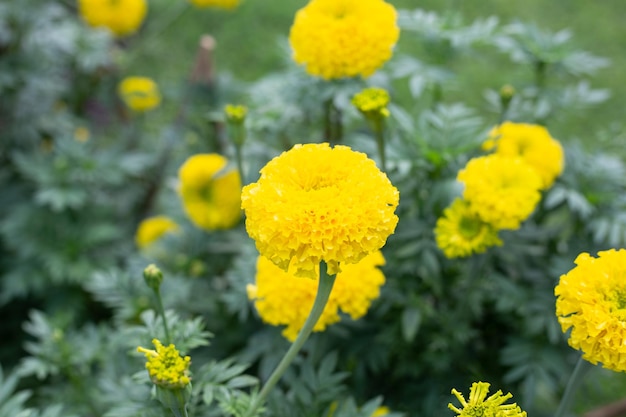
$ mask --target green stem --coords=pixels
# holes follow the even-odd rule
[[[437,82],[438,83],[434,83],[432,93],[432,107],[435,108],[442,101],[443,97],[443,91],[442,86],[441,84]]]
[[[241,178],[242,184],[246,185],[244,167],[243,169],[242,149],[242,145],[237,143],[235,145],[235,150],[236,162],[239,172]]]
[[[182,397],[182,393],[179,392],[175,394],[177,398],[181,405],[180,408],[176,407],[173,407],[169,409],[173,412],[173,413],[175,417],[189,417],[186,405],[184,400]]]
[[[381,170],[386,173],[386,161],[385,146],[384,129],[382,121],[378,121],[374,123],[373,129],[376,137],[377,145],[378,150],[381,163]]]
[[[568,410],[574,397],[575,392],[582,381],[583,377],[592,366],[590,363],[583,359],[582,354],[578,360],[572,373],[569,379],[564,393],[554,417],[563,417]]]
[[[332,145],[339,143],[342,139],[343,133],[343,129],[341,111],[334,105],[332,97],[324,102],[324,120],[325,130],[324,128],[325,140],[327,141]]]
[[[161,295],[159,289],[154,290],[156,296],[157,304],[157,312],[161,315],[165,334],[165,345],[169,345],[172,341],[170,335],[168,324],[164,309]]]
[[[333,287],[335,279],[335,275],[328,275],[326,263],[321,261],[318,289],[314,303],[310,313],[296,339],[269,378],[257,397],[253,401],[244,417],[251,417],[262,404],[269,393],[285,372],[312,332],[326,305]]]

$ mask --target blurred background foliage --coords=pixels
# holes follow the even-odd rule
[[[572,267],[576,254],[626,246],[626,219],[623,106],[626,88],[622,80],[626,59],[621,50],[626,31],[617,18],[623,6],[618,0],[593,3],[578,1],[477,2],[391,1],[400,11],[401,40],[391,61],[372,78],[325,83],[310,77],[290,62],[287,36],[294,14],[306,1],[246,0],[236,11],[195,10],[183,1],[152,0],[142,32],[123,41],[82,24],[71,1],[19,0],[0,3],[0,339],[0,416],[167,416],[150,395],[148,380],[136,348],[164,335],[151,293],[140,276],[145,265],[156,261],[165,273],[163,296],[176,347],[193,358],[194,398],[190,412],[196,416],[230,415],[248,401],[260,379],[265,380],[288,346],[278,330],[259,321],[244,288],[254,280],[256,252],[241,223],[229,230],[209,232],[197,229],[187,220],[176,192],[178,168],[190,154],[216,152],[235,158],[221,115],[224,103],[249,105],[245,182],[256,180],[258,170],[272,157],[296,143],[325,140],[323,103],[331,100],[341,118],[341,141],[374,157],[376,147],[357,111],[350,106],[350,97],[366,85],[384,86],[391,92],[388,176],[401,191],[400,224],[385,248],[387,283],[366,317],[356,322],[347,319],[313,336],[266,406],[273,416],[369,416],[380,403],[411,416],[447,413],[450,388],[463,389],[479,379],[512,393],[523,409],[534,415],[549,415],[555,408],[577,355],[566,344],[554,314],[553,289],[560,276]],[[454,179],[467,160],[477,155],[489,129],[503,119],[545,124],[566,149],[566,169],[523,228],[503,234],[504,245],[468,259],[447,260],[434,243],[433,230],[436,220],[460,190]],[[144,75],[157,81],[163,97],[161,107],[141,115],[130,113],[116,95],[117,82],[129,75]],[[576,410],[579,414],[623,396],[625,376],[594,368]],[[168,235],[146,250],[137,250],[133,237],[141,219],[165,213],[180,225],[180,233]],[[517,91],[509,106],[503,109],[500,88],[507,83]],[[202,34],[214,37],[215,48],[198,49]]]

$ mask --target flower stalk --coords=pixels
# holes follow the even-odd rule
[[[154,291],[156,297],[157,305],[157,312],[161,315],[164,331],[166,344],[170,344],[172,340],[171,338],[166,316],[164,309],[161,295],[158,289]]]
[[[327,303],[335,281],[335,275],[329,275],[327,272],[327,265],[323,260],[320,264],[319,284],[318,289],[314,303],[310,313],[296,339],[291,346],[276,368],[270,376],[258,395],[253,401],[245,417],[252,417],[265,400],[270,392],[280,379],[296,356],[312,332],[314,327],[321,315]]]
[[[241,177],[245,183],[245,175],[242,154],[242,148],[246,138],[246,134],[245,121],[248,109],[242,105],[232,105],[230,104],[225,106],[224,111],[228,128],[229,136],[234,146],[235,150],[236,163]]]
[[[143,275],[146,283],[153,291],[156,298],[157,312],[162,318],[166,344],[171,344],[171,339],[169,329],[160,292],[160,286],[163,279],[163,275],[160,269],[155,264],[149,264],[144,270]]]
[[[379,119],[374,122],[370,123],[374,132],[376,139],[379,156],[381,163],[381,170],[386,173],[386,162],[385,145],[384,128],[382,119]]]
[[[565,390],[554,417],[563,417],[570,408],[575,393],[587,372],[591,369],[592,365],[584,359],[581,354],[569,379]]]
[[[389,117],[390,113],[387,107],[389,103],[390,99],[389,93],[384,89],[375,87],[371,87],[363,90],[352,98],[352,103],[360,112],[366,120],[374,134],[376,140],[382,171],[386,172],[385,139],[384,133],[385,127],[385,120]]]

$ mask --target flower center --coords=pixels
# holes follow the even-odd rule
[[[526,138],[523,138],[517,141],[517,151],[520,156],[523,156],[530,147],[530,143],[529,142]]]
[[[467,239],[471,239],[476,237],[479,233],[483,224],[478,219],[471,217],[463,216],[459,223],[459,231],[462,236]]]
[[[319,175],[320,176],[312,175],[314,176],[301,177],[298,182],[299,186],[305,191],[316,191],[331,187],[331,186],[336,185],[337,180],[329,176]]]
[[[197,189],[197,194],[200,198],[201,200],[209,202],[212,200],[213,188],[213,182],[209,181]]]
[[[626,321],[626,287],[621,289],[616,289],[608,295],[608,299],[611,304],[611,313],[617,317],[621,321]]]

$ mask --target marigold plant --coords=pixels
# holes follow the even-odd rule
[[[489,247],[502,245],[502,242],[498,236],[497,230],[491,225],[481,220],[471,208],[467,201],[458,197],[449,207],[444,210],[443,215],[437,221],[435,229],[435,238],[438,246],[448,258],[466,257],[475,254],[484,253]]]
[[[166,216],[154,216],[143,220],[140,224],[136,232],[135,239],[136,245],[140,248],[145,248],[157,241],[166,234],[178,231],[180,227],[172,219]]]
[[[311,310],[318,288],[317,279],[297,277],[290,271],[285,272],[261,255],[257,261],[257,270],[255,285],[249,285],[247,289],[249,298],[255,301],[255,306],[262,320],[274,326],[287,325],[282,334],[289,340],[294,341]],[[381,251],[376,251],[355,264],[344,265],[337,277],[328,301],[320,318],[314,327],[314,331],[323,331],[329,325],[340,321],[339,310],[356,320],[365,315],[372,301],[379,297],[379,290],[385,281],[384,275],[378,267],[384,265],[385,261]]]
[[[396,11],[393,6],[382,0],[312,0],[303,8],[298,11],[291,29],[289,38],[293,51],[293,57],[296,62],[305,66],[307,73],[327,79],[359,76],[366,77],[372,74],[392,56],[393,48],[399,37],[399,29],[396,23]]]
[[[617,371],[626,371],[626,325],[626,249],[599,251],[597,259],[586,253],[581,253],[575,260],[576,267],[560,277],[559,284],[555,287],[556,303],[556,313],[563,332],[571,330],[568,341],[570,346],[583,352],[583,358],[594,364],[601,363],[603,367]]]
[[[498,154],[509,157],[520,157],[535,169],[542,179],[542,188],[548,189],[564,169],[564,153],[561,144],[551,136],[545,127],[538,125],[519,123],[505,122],[491,130],[489,138],[483,145],[484,150],[493,150]]]
[[[90,26],[97,27],[106,27],[117,36],[121,37],[130,35],[136,32],[140,27],[146,15],[148,7],[146,0],[78,0],[78,9],[81,16]]]
[[[191,221],[198,227],[206,230],[227,229],[236,225],[241,217],[241,180],[238,170],[227,168],[228,160],[219,154],[199,154],[189,157],[179,170],[180,194],[185,211]]]
[[[367,155],[339,145],[332,148],[327,143],[297,145],[272,160],[262,169],[260,180],[243,188],[242,205],[246,215],[246,228],[261,254],[286,271],[291,264],[294,275],[316,277],[316,268],[322,260],[328,264],[328,273],[333,275],[340,271],[340,264],[356,263],[368,254],[381,248],[397,225],[398,218],[394,213],[399,201],[399,193],[386,176]]]
[[[134,111],[139,113],[148,111],[153,109],[159,105],[161,101],[161,96],[157,85],[151,78],[132,76],[123,79],[118,86],[118,93],[120,97],[129,108]]]
[[[472,210],[485,222],[490,224],[497,229],[517,229],[523,221],[529,217],[534,210],[541,197],[540,191],[543,181],[533,168],[520,158],[506,157],[496,154],[471,159],[463,170],[458,173],[457,179],[464,184],[463,198],[468,201]]]

